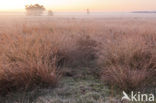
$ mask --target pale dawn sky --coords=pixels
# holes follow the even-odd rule
[[[156,10],[156,0],[0,0],[0,11],[24,11],[24,9],[25,5],[30,4],[36,4],[36,3],[44,5],[47,10],[52,9],[54,11],[62,12],[67,11],[82,11],[88,8],[93,11],[100,11],[113,12],[117,11],[118,12],[126,11],[143,10]]]

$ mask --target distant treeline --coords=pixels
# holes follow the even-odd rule
[[[134,11],[131,13],[156,13],[156,11]]]

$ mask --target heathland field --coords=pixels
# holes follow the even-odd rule
[[[122,91],[129,93],[133,91],[147,92],[156,94],[153,90],[156,86],[156,18],[152,17],[102,17],[97,18],[95,17],[76,18],[60,17],[48,17],[44,16],[39,17],[9,16],[1,16],[0,19],[0,103],[120,103],[122,95]]]

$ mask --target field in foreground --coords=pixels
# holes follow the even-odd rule
[[[127,92],[134,91],[150,92],[155,88],[156,84],[156,31],[155,27],[156,25],[156,19],[151,17],[151,18],[117,18],[74,18],[33,17],[18,17],[8,18],[2,17],[0,21],[0,96],[0,102],[7,103],[104,103],[109,102],[115,103],[120,101],[123,90]]]

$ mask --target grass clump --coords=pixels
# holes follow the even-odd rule
[[[59,55],[58,49],[56,45],[53,45],[51,41],[45,36],[41,35],[27,35],[27,36],[15,34],[13,36],[8,34],[4,34],[2,35],[1,36],[1,48],[0,63],[0,93],[7,93],[11,91],[20,90],[24,90],[31,89],[37,86],[41,86],[46,87],[50,86],[51,87],[55,86],[60,78],[60,72],[58,68],[57,63],[61,58]]]
[[[113,40],[112,38],[111,42],[104,42],[106,43],[101,46],[104,46],[102,51],[100,55],[100,61],[102,69],[101,77],[105,82],[106,83],[113,86],[116,86],[123,90],[127,91],[136,90],[140,88],[142,88],[142,89],[148,86],[153,86],[155,85],[155,81],[153,78],[155,75],[156,64],[155,61],[156,60],[155,55],[155,47],[149,47],[152,45],[145,41],[147,41],[147,37],[146,40],[143,36],[139,35],[127,35],[125,36],[120,36],[120,37]],[[156,44],[151,44],[154,45]]]

